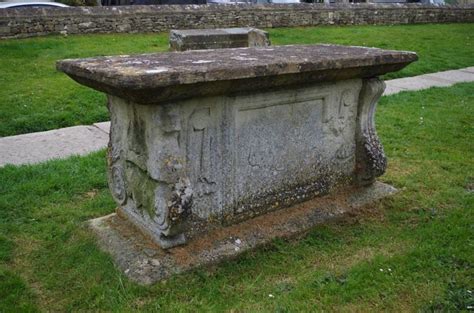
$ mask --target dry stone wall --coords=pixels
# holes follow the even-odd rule
[[[416,4],[344,4],[336,5],[312,4],[274,5],[172,5],[150,6],[92,7],[77,7],[46,9],[32,9],[0,10],[0,38],[18,38],[55,34],[121,33],[160,32],[175,29],[245,27],[257,27],[261,28],[329,25],[402,24],[437,23],[474,22],[474,5],[446,5],[440,6]]]

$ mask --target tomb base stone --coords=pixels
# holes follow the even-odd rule
[[[414,53],[367,48],[318,45],[208,50],[59,61],[58,68],[80,83],[107,93],[111,122],[108,162],[109,186],[118,207],[117,214],[92,222],[105,248],[111,252],[122,269],[135,280],[147,283],[196,266],[212,263],[265,243],[276,237],[285,237],[304,232],[314,226],[393,192],[394,188],[375,182],[376,178],[384,173],[387,161],[374,127],[375,107],[386,86],[377,76],[400,69],[418,58]]]
[[[204,235],[190,240],[186,245],[179,246],[165,250],[161,249],[155,242],[145,235],[119,213],[115,213],[91,220],[90,225],[99,239],[99,244],[103,250],[111,254],[119,269],[130,279],[140,284],[148,285],[167,278],[172,275],[191,270],[198,267],[213,265],[225,260],[233,259],[244,252],[270,243],[277,238],[293,238],[304,235],[319,225],[340,219],[349,214],[356,213],[358,209],[367,205],[373,205],[379,200],[396,193],[396,188],[378,181],[373,184],[364,188],[351,188],[344,190],[339,190],[326,196],[316,198],[285,209],[275,211],[231,226],[213,229]]]

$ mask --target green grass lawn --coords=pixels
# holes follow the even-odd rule
[[[115,207],[107,188],[104,152],[33,166],[0,168],[0,312],[41,311],[107,311],[128,312],[138,310],[160,312],[200,311],[231,312],[292,312],[323,311],[372,312],[391,311],[459,312],[474,304],[474,192],[474,82],[446,88],[438,88],[412,93],[404,93],[382,98],[377,115],[378,130],[389,159],[388,173],[380,179],[396,186],[400,191],[397,195],[342,221],[317,228],[299,241],[279,240],[268,246],[207,270],[202,269],[174,277],[150,287],[141,287],[129,281],[114,266],[110,257],[97,248],[94,237],[85,225],[86,220],[113,212]]]
[[[52,129],[82,124],[90,124],[108,119],[104,95],[76,83],[63,74],[56,71],[55,63],[58,59],[160,51],[167,50],[168,34],[135,34],[95,35],[60,37],[56,36],[30,39],[0,41],[0,132],[0,136],[5,136]],[[277,45],[288,44],[330,43],[371,46],[390,49],[411,50],[419,54],[420,60],[400,72],[389,74],[386,78],[395,78],[470,66],[474,66],[474,24],[439,24],[435,25],[370,26],[355,26],[345,27],[327,26],[303,28],[269,29],[272,43]]]

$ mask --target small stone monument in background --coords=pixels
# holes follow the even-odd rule
[[[262,30],[254,28],[224,28],[220,29],[201,29],[179,30],[171,30],[169,42],[171,51],[181,51],[207,49],[232,48],[251,47],[265,47],[270,46],[270,42],[268,33]]]
[[[117,213],[91,221],[103,247],[112,254],[119,267],[131,278],[141,283],[151,283],[173,274],[198,266],[217,262],[271,241],[274,237],[286,237],[306,231],[318,224],[394,192],[394,188],[374,180],[385,172],[386,159],[374,125],[375,107],[385,88],[384,82],[377,77],[386,73],[399,70],[417,59],[416,53],[371,48],[328,45],[304,45],[257,48],[220,49],[69,60],[58,61],[57,67],[78,82],[108,94],[108,106],[111,118],[110,142],[107,156],[110,188],[118,207]]]

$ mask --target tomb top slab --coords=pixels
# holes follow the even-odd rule
[[[229,28],[207,29],[191,29],[177,30],[173,30],[173,32],[183,36],[191,36],[189,35],[203,37],[207,36],[236,34],[239,35],[247,35],[248,32],[254,28],[244,27],[240,27],[242,28]]]
[[[415,52],[385,50],[374,48],[332,45],[289,45],[264,48],[251,48],[223,49],[117,56],[62,60],[57,63],[58,70],[63,71],[76,81],[89,87],[139,103],[148,104],[200,96],[214,95],[288,85],[357,78],[368,78],[399,70],[418,58]]]

